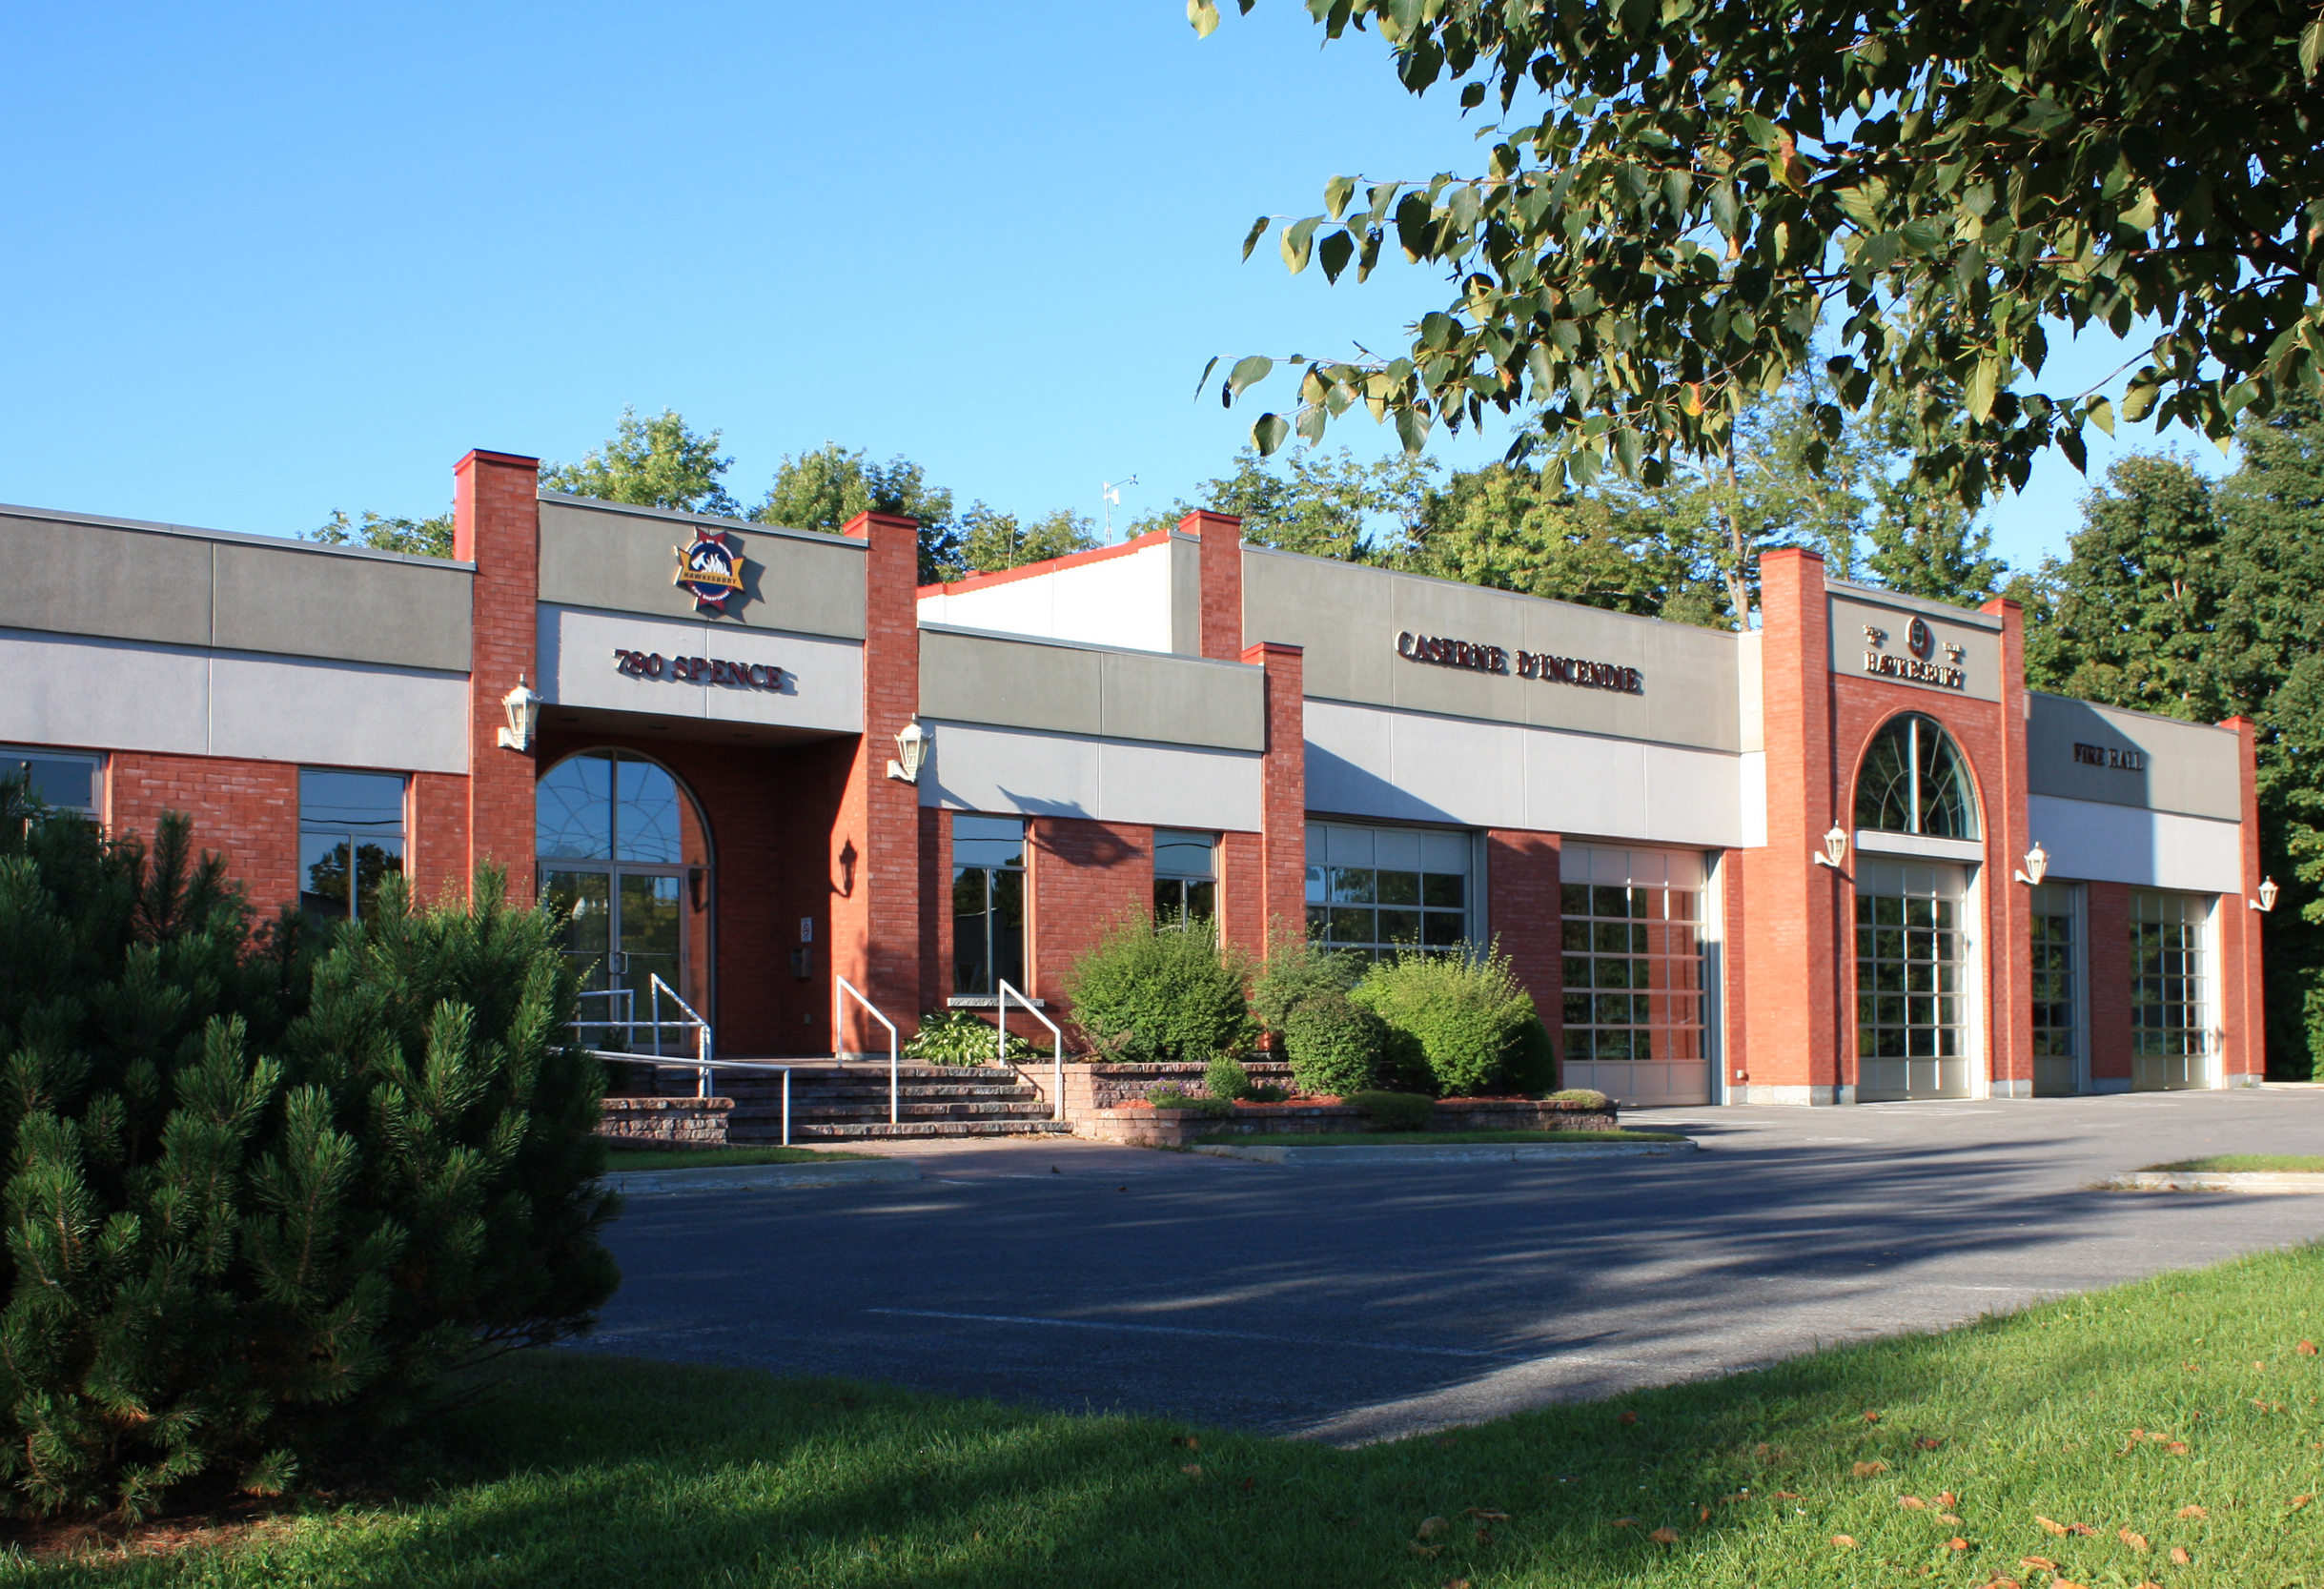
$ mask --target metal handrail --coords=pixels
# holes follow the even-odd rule
[[[1053,1038],[1053,1121],[1065,1120],[1063,1090],[1063,1060],[1064,1041],[1061,1029],[1033,1005],[1032,1001],[1005,979],[996,979],[998,993],[997,1008],[998,1057],[1004,1065],[1009,1064],[1007,1049],[1008,1034],[1006,1024],[1009,998],[1013,995],[1020,1005],[1051,1031]]]
[[[695,1029],[699,1097],[710,1097],[712,1085],[712,1036],[710,1025],[655,972],[649,975],[650,1010],[654,1018],[650,1024],[654,1032],[655,1055],[661,1054],[661,1028],[666,1024],[683,1028],[690,1024]],[[660,1020],[660,1002],[664,993],[688,1019],[683,1022],[664,1023]]]
[[[795,1063],[730,1061],[720,1062],[717,1068],[731,1070],[780,1071],[783,1077],[782,1109],[782,1146],[791,1146],[791,1070],[796,1067]],[[697,1069],[690,1062],[657,1059],[603,1050],[587,1050],[600,1060],[649,1066],[658,1069]]]
[[[852,997],[863,1008],[887,1029],[890,1042],[890,1126],[900,1124],[900,1039],[897,1027],[844,976],[836,975],[834,1024],[836,1029],[844,1006],[837,995],[842,992]],[[834,1058],[843,1064],[840,1048],[834,1041]]]

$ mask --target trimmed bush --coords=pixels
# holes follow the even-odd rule
[[[1120,920],[1098,944],[1078,957],[1065,980],[1074,1021],[1097,1051],[1109,1059],[1131,1063],[1208,1062],[1216,1055],[1248,1052],[1257,1035],[1244,990],[1249,969],[1248,956],[1233,946],[1222,946],[1208,921],[1158,926],[1150,912],[1132,911]]]
[[[1299,1090],[1310,1094],[1345,1095],[1373,1087],[1377,1075],[1386,1030],[1376,1016],[1347,997],[1365,968],[1365,963],[1348,954],[1331,951],[1296,933],[1280,933],[1271,943],[1269,957],[1253,988],[1253,1013],[1290,1065]]]
[[[1536,1098],[1555,1094],[1560,1078],[1560,1064],[1556,1042],[1537,1013],[1521,1024],[1508,1051],[1504,1080],[1509,1090]]]
[[[921,1015],[917,1032],[901,1049],[903,1058],[917,1063],[968,1067],[992,1062],[1000,1054],[995,1025],[969,1009],[948,1009]],[[1008,1039],[1008,1058],[1018,1065],[1050,1060],[1050,1050],[1038,1049],[1012,1031]]]
[[[1149,1094],[1145,1101],[1154,1109],[1189,1110],[1215,1117],[1223,1117],[1233,1113],[1233,1102],[1229,1099],[1193,1096],[1174,1090],[1162,1090]]]
[[[471,905],[413,912],[400,879],[389,879],[365,921],[324,933],[320,958],[293,913],[254,934],[251,910],[214,855],[194,859],[187,820],[165,815],[153,844],[105,840],[78,817],[31,814],[19,784],[0,784],[0,1135],[9,1149],[0,1257],[0,1484],[18,1514],[148,1510],[170,1485],[221,1470],[253,1491],[280,1491],[305,1453],[360,1442],[415,1415],[442,1375],[495,1353],[577,1334],[619,1282],[598,1232],[619,1203],[601,1185],[601,1066],[566,1041],[576,985],[550,914],[507,906],[498,874],[479,870]]]
[[[1607,1094],[1596,1090],[1580,1089],[1560,1090],[1547,1095],[1553,1101],[1581,1103],[1592,1109],[1601,1110],[1608,1107],[1610,1101]]]
[[[1507,957],[1492,947],[1476,957],[1408,951],[1375,965],[1350,996],[1378,1014],[1389,1029],[1385,1067],[1398,1081],[1429,1087],[1440,1096],[1475,1095],[1506,1086],[1512,1060],[1529,1024],[1539,1025],[1530,995],[1519,981]]]
[[[1241,1061],[1230,1054],[1221,1053],[1212,1058],[1205,1068],[1205,1087],[1211,1097],[1232,1102],[1251,1097],[1254,1085],[1248,1070]]]
[[[1345,1103],[1365,1110],[1372,1118],[1371,1130],[1384,1131],[1418,1131],[1428,1129],[1435,1106],[1434,1098],[1419,1094],[1375,1090],[1356,1093],[1344,1099]]]

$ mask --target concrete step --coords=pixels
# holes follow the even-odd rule
[[[903,1118],[924,1120],[1022,1117],[1047,1118],[1050,1112],[1049,1105],[1035,1101],[1015,1101],[999,1103],[900,1104],[897,1111]],[[886,1102],[832,1108],[802,1109],[795,1102],[790,1116],[795,1123],[807,1120],[840,1123],[887,1119],[889,1111]],[[738,1107],[728,1116],[730,1128],[744,1122],[781,1121],[782,1115],[780,1105]]]
[[[1034,1095],[1035,1090],[1023,1084],[1005,1083],[997,1079],[985,1085],[903,1084],[897,1090],[902,1096],[927,1099],[1012,1097]],[[887,1099],[890,1090],[885,1083],[876,1085],[797,1084],[790,1090],[794,1102],[805,1099],[839,1101]],[[779,1102],[784,1093],[781,1086],[738,1087],[721,1084],[720,1093],[741,1103]]]
[[[1069,1134],[1066,1124],[1045,1119],[907,1121],[893,1126],[887,1123],[837,1125],[813,1123],[803,1124],[794,1118],[791,1135],[793,1142],[823,1140],[894,1140],[982,1136]],[[730,1125],[728,1141],[739,1145],[778,1142],[781,1137],[780,1124],[734,1123]]]

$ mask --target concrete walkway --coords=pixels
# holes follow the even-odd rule
[[[1072,1140],[896,1144],[924,1172],[918,1184],[639,1199],[610,1235],[626,1277],[596,1341],[604,1350],[795,1373],[876,1376],[924,1388],[1074,1408],[1128,1408],[1347,1443],[1485,1418],[1519,1408],[1744,1367],[1840,1340],[1943,1326],[2043,1297],[2324,1234],[2324,1198],[2097,1192],[2100,1179],[2157,1162],[2229,1151],[2324,1152],[2324,1090],[2274,1090],[2035,1101],[1639,1111],[1629,1123],[1695,1133],[1702,1153],[1583,1164],[1482,1162],[1334,1171],[1104,1146]]]

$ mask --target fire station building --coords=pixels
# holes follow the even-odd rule
[[[456,469],[456,561],[27,508],[0,508],[0,769],[28,768],[43,796],[128,834],[183,809],[259,904],[358,915],[391,870],[431,898],[492,862],[518,894],[569,907],[573,950],[602,987],[663,979],[707,1016],[725,1058],[885,1051],[833,981],[843,975],[908,1032],[922,1011],[990,1005],[1003,980],[1068,1016],[1060,984],[1077,952],[1131,908],[1206,915],[1253,950],[1302,927],[1358,955],[1497,943],[1528,984],[1564,1055],[1564,1078],[1641,1106],[1999,1097],[2251,1084],[2263,1070],[2256,816],[2251,723],[2191,724],[2026,690],[2016,606],[1961,609],[1832,580],[1810,553],[1766,555],[1761,628],[1720,632],[1251,546],[1221,515],[1049,563],[919,588],[913,523],[869,515],[832,536],[542,492],[534,458],[476,451]]]

